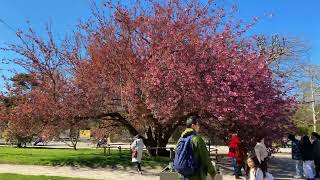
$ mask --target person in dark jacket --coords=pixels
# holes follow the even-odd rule
[[[315,178],[320,178],[319,173],[320,175],[320,137],[318,133],[314,132],[311,133],[311,138],[313,145],[313,150],[314,162],[316,174]]]
[[[308,136],[303,136],[301,140],[301,158],[303,162],[303,166],[304,174],[307,179],[314,179],[315,176],[313,166],[313,159],[314,161],[313,152],[313,145],[312,145]]]
[[[243,142],[241,140],[239,144],[238,143],[238,148],[236,153],[237,155],[237,164],[239,168],[240,172],[243,167],[245,173],[246,171],[246,166],[247,154],[247,150]]]
[[[292,143],[292,150],[291,148],[292,154],[292,159],[295,160],[296,175],[295,178],[302,178],[303,176],[303,162],[301,158],[301,148],[300,143],[295,137],[293,134],[290,134],[288,137],[288,138]]]

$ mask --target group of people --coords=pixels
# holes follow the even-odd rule
[[[185,131],[183,132],[179,141],[176,147],[175,157],[173,165],[176,172],[180,174],[182,179],[187,180],[206,180],[208,174],[214,180],[216,174],[216,170],[211,161],[207,147],[205,141],[197,134],[200,132],[199,117],[195,115],[187,118]],[[131,146],[132,152],[132,162],[137,164],[139,174],[142,174],[141,167],[141,162],[143,151],[144,145],[142,137],[143,136],[137,135]]]
[[[180,139],[177,144],[176,149],[175,158],[173,164],[175,170],[180,174],[182,179],[187,180],[205,180],[208,175],[213,179],[214,179],[217,172],[211,161],[205,142],[198,134],[200,132],[199,117],[197,116],[190,116],[186,122],[186,130],[182,134]],[[268,152],[264,142],[264,138],[260,138],[255,147],[255,156],[247,157],[247,151],[244,145],[240,140],[240,139],[235,132],[232,136],[230,143],[228,156],[232,157],[232,162],[236,179],[238,179],[242,176],[241,169],[244,169],[247,179],[252,180],[272,180],[273,178],[271,174],[267,172],[267,166]],[[139,173],[141,173],[141,161],[144,144],[141,136],[137,135],[132,145],[132,162],[137,164]]]
[[[208,175],[214,180],[216,173],[216,169],[211,161],[205,142],[198,134],[200,132],[199,117],[197,116],[190,116],[186,122],[186,130],[182,134],[180,139],[177,144],[174,162],[174,168],[181,176],[182,180],[205,180]],[[240,179],[240,176],[242,176],[241,169],[244,169],[247,180],[272,180],[274,179],[267,169],[268,152],[264,142],[264,138],[260,138],[255,147],[255,156],[247,157],[247,151],[244,145],[240,140],[236,133],[234,133],[231,138],[228,156],[232,158],[232,162],[236,179]],[[132,162],[136,163],[138,167],[138,171],[141,175],[141,161],[144,144],[141,136],[137,135],[131,146],[132,150]]]
[[[208,175],[213,179],[215,178],[216,170],[212,163],[204,140],[197,134],[200,132],[199,117],[197,116],[190,116],[186,122],[186,129],[182,134],[177,144],[176,149],[175,158],[173,164],[175,170],[180,174],[182,179],[187,180],[205,180]],[[247,180],[274,180],[273,176],[268,171],[268,165],[269,153],[264,141],[263,137],[257,139],[257,144],[253,147],[254,151],[249,154],[245,146],[236,133],[233,133],[230,140],[228,156],[232,158],[232,165],[234,169],[234,174],[236,179],[241,179],[243,169]],[[320,166],[320,136],[316,133],[312,133],[310,138],[307,136],[303,136],[299,142],[294,135],[289,135],[288,139],[292,140],[292,159],[296,160],[296,168],[297,178],[305,177],[309,179],[319,178]],[[137,135],[131,146],[132,152],[132,162],[137,163],[138,171],[141,175],[141,162],[144,145],[142,136]]]
[[[250,180],[267,180],[274,179],[272,175],[268,172],[267,163],[269,155],[268,151],[264,143],[264,138],[262,137],[258,138],[258,140],[254,148],[254,153],[251,153],[248,158],[248,151],[245,147],[243,143],[238,136],[237,133],[233,133],[230,140],[228,156],[232,159],[232,165],[234,169],[234,174],[236,179],[241,179],[240,176],[243,176],[242,170],[242,168],[245,173],[245,177]]]
[[[292,141],[292,159],[295,160],[296,170],[296,174],[295,178],[300,178],[304,177],[308,179],[311,179],[320,178],[319,174],[320,172],[320,136],[316,132],[312,132],[310,137],[306,135],[301,137],[300,141],[296,139],[296,137],[292,134],[288,136],[288,139]]]

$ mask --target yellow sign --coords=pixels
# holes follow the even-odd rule
[[[80,138],[90,139],[91,135],[91,131],[89,130],[80,130]]]

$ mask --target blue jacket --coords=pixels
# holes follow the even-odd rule
[[[293,142],[292,140],[292,159],[297,160],[301,160],[302,156],[301,158],[301,146],[299,141],[298,140],[294,140]]]

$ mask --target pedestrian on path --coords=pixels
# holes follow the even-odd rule
[[[268,159],[268,155],[269,155],[266,147],[264,143],[264,138],[259,136],[258,141],[255,147],[254,146],[255,154],[260,164],[261,169],[266,172],[268,171],[267,164]]]
[[[131,146],[132,154],[132,162],[137,164],[139,174],[142,174],[141,164],[143,153],[144,145],[143,140],[141,135],[137,135],[136,137],[135,135],[135,140],[133,142]]]
[[[183,180],[206,180],[207,176],[210,175],[212,180],[214,180],[215,174],[216,176],[216,171],[210,159],[208,151],[204,140],[198,134],[200,131],[200,127],[199,123],[200,117],[196,115],[193,115],[188,118],[186,122],[186,126],[187,126],[186,130],[182,133],[181,137],[178,142],[176,148],[176,152],[174,162],[174,167],[177,172],[181,175]]]
[[[314,161],[313,152],[313,145],[312,145],[308,136],[303,136],[301,140],[301,157],[303,161],[303,166],[304,174],[307,179],[314,179],[315,175],[314,164],[313,159]]]
[[[313,146],[314,163],[315,167],[315,176],[316,174],[315,178],[320,178],[320,149],[320,137],[318,133],[314,132],[311,133],[311,138]]]
[[[228,156],[232,158],[232,165],[234,169],[235,178],[237,179],[241,179],[240,176],[242,176],[241,170],[239,166],[237,161],[238,157],[237,151],[238,153],[239,151],[239,149],[240,139],[237,134],[238,133],[233,133],[231,136],[230,142],[229,145],[229,149]]]
[[[238,146],[238,149],[236,153],[237,153],[237,164],[239,168],[239,169],[241,173],[241,169],[245,170],[243,171],[246,172],[246,169],[247,165],[246,167],[247,154],[247,150],[243,142],[241,140]]]
[[[304,174],[303,173],[303,162],[301,158],[301,147],[300,143],[293,134],[290,134],[288,137],[288,138],[291,142],[292,143],[291,148],[292,159],[295,160],[295,163],[296,175],[293,177],[298,178],[302,178]]]

